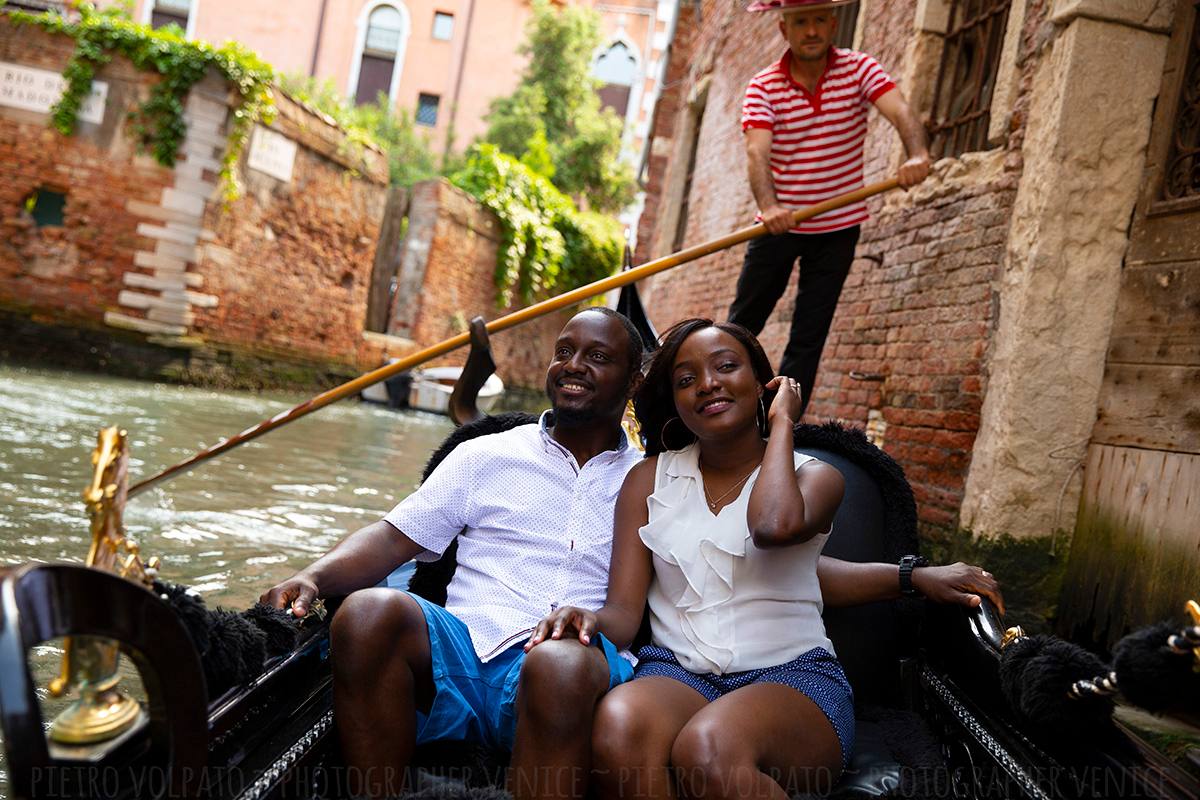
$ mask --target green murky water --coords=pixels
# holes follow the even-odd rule
[[[414,489],[429,453],[452,428],[446,418],[344,401],[274,432],[131,500],[125,512],[126,529],[147,554],[161,557],[163,578],[195,587],[210,604],[244,609],[264,590],[327,550],[345,533],[376,519]],[[115,424],[129,431],[132,482],[148,476],[305,399],[301,395],[255,395],[131,381],[86,374],[0,366],[0,567],[35,561],[83,561],[88,548],[88,525],[80,495],[90,476],[90,457],[99,428]],[[38,648],[33,659],[42,684],[57,671],[59,649],[52,644]],[[7,795],[3,763],[0,759],[0,799]]]

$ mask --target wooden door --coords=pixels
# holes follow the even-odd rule
[[[1059,610],[1059,632],[1085,643],[1106,648],[1131,629],[1170,616],[1182,617],[1183,602],[1200,596],[1200,25],[1197,21],[1200,0],[1180,0],[1156,111],[1142,187],[1132,226],[1096,422],[1084,467],[1084,487]]]

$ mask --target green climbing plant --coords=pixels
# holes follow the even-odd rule
[[[119,10],[98,11],[91,3],[81,3],[75,20],[51,11],[38,14],[15,10],[6,13],[13,23],[33,25],[53,33],[70,36],[77,46],[63,73],[65,84],[63,95],[51,110],[51,125],[66,136],[74,131],[81,107],[88,96],[97,70],[118,54],[127,57],[138,69],[156,72],[161,76],[145,102],[132,114],[135,132],[160,164],[173,166],[187,129],[184,106],[188,91],[214,67],[238,91],[242,102],[233,112],[220,178],[227,201],[241,194],[236,167],[257,121],[270,122],[275,110],[272,91],[275,75],[273,68],[252,52],[233,41],[217,47],[201,41],[189,41],[175,25],[157,30],[133,22]]]
[[[549,294],[569,290],[612,274],[620,266],[624,235],[618,221],[599,214],[577,211],[573,201],[527,164],[501,152],[496,145],[477,144],[468,151],[465,166],[449,177],[453,183],[473,196],[500,217],[502,233],[495,275],[498,306],[505,307],[516,298],[527,304]]]

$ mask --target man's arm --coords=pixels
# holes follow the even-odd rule
[[[328,553],[300,572],[269,590],[260,597],[260,601],[278,608],[291,606],[294,616],[301,617],[306,613],[313,599],[321,594],[338,596],[375,585],[399,566],[413,558],[424,549],[386,521],[380,520],[356,531],[343,539]]]
[[[904,145],[908,158],[900,167],[898,177],[901,186],[906,189],[921,183],[928,174],[930,166],[927,138],[923,124],[898,89],[892,89],[881,96],[875,102],[876,107],[897,131]]]
[[[849,562],[822,555],[818,561],[817,572],[824,603],[828,607],[841,607],[900,598],[899,569],[897,564]],[[985,596],[994,603],[1003,615],[1005,606],[998,582],[991,574],[979,567],[959,562],[951,565],[916,568],[912,575],[913,586],[924,596],[936,602],[961,604],[970,607],[979,606],[981,596]]]
[[[779,204],[776,196],[770,164],[770,153],[773,137],[772,130],[752,127],[745,131],[748,166],[748,176],[751,190],[762,216],[762,221],[769,233],[776,235],[786,233],[792,226],[792,212]]]

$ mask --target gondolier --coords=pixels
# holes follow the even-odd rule
[[[750,186],[768,234],[749,243],[729,318],[759,334],[787,286],[794,262],[800,261],[799,285],[789,339],[778,371],[799,381],[805,408],[812,396],[819,359],[859,237],[861,223],[869,217],[863,201],[793,224],[792,211],[862,187],[863,153],[869,107],[872,103],[898,131],[908,155],[897,176],[904,189],[920,183],[928,174],[930,162],[923,125],[877,60],[867,54],[831,46],[838,27],[834,8],[851,0],[771,0],[750,4],[750,12],[780,11],[779,30],[789,47],[780,60],[758,73],[747,86],[742,113]]]

